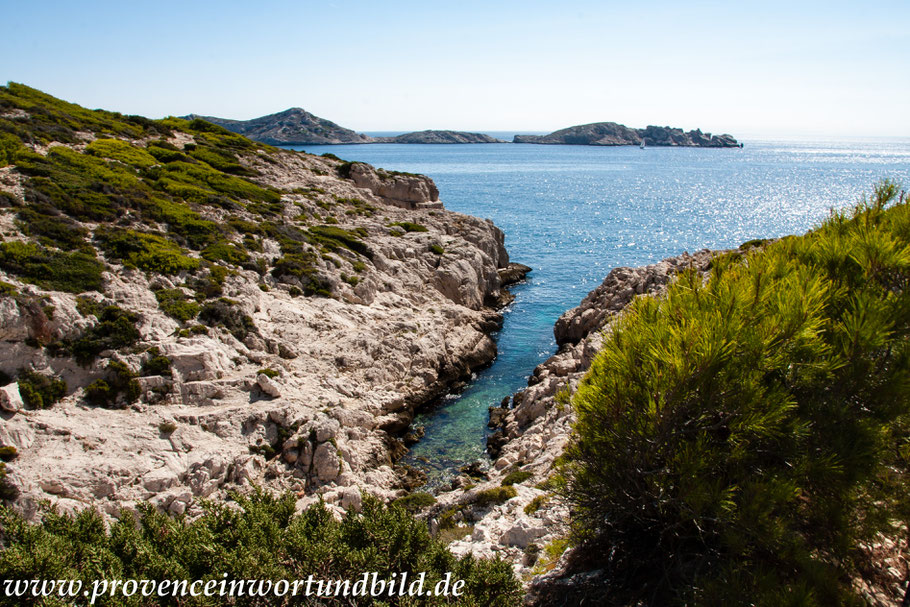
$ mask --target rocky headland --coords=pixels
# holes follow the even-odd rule
[[[497,349],[489,334],[500,326],[505,283],[521,279],[527,268],[510,263],[502,232],[491,222],[445,210],[430,178],[259,145],[197,119],[156,121],[85,110],[21,85],[0,88],[0,126],[24,137],[2,142],[13,150],[0,170],[2,243],[0,253],[0,369],[7,379],[0,392],[0,444],[9,460],[2,471],[3,498],[28,517],[44,499],[69,512],[91,505],[114,517],[144,501],[172,514],[196,513],[198,498],[215,498],[255,485],[278,492],[296,491],[301,509],[321,498],[333,509],[358,508],[363,491],[393,500],[415,481],[414,473],[395,464],[406,449],[401,438],[416,409],[494,358]]]
[[[641,129],[636,129],[612,122],[601,122],[570,127],[545,135],[515,135],[513,143],[549,144],[554,145],[576,145],[609,146],[638,145],[644,142],[646,146],[661,146],[724,148],[741,147],[740,143],[729,134],[715,135],[704,133],[699,129],[686,132],[679,128],[652,126]]]
[[[356,132],[314,115],[301,108],[294,107],[284,111],[248,120],[235,120],[194,114],[186,117],[188,119],[200,118],[257,141],[270,145],[309,145],[370,143],[374,141],[371,137]]]
[[[505,142],[489,135],[478,133],[444,130],[425,130],[417,132],[413,132],[391,137],[380,137],[374,138],[374,142],[379,143],[431,144],[464,144],[487,143],[505,143]]]

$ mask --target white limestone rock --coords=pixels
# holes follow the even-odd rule
[[[12,413],[16,413],[24,408],[24,403],[20,394],[17,382],[14,382],[0,388],[0,409]]]

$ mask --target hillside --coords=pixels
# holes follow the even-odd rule
[[[679,128],[652,126],[641,129],[636,129],[612,122],[601,122],[570,127],[545,135],[515,135],[513,143],[549,144],[554,145],[580,145],[605,146],[639,145],[643,140],[647,146],[670,147],[699,147],[720,148],[741,147],[734,137],[726,134],[717,136],[702,132],[698,129],[686,132]]]
[[[489,335],[502,323],[496,308],[508,300],[501,277],[515,279],[501,232],[490,222],[444,210],[431,179],[265,146],[201,120],[153,120],[80,108],[20,84],[0,88],[0,288],[0,408],[0,446],[14,453],[4,472],[2,497],[29,518],[46,498],[66,512],[91,504],[112,516],[146,502],[173,514],[200,514],[199,498],[221,499],[235,490],[257,485],[277,492],[294,491],[299,509],[320,499],[337,512],[360,507],[362,491],[392,500],[420,479],[397,463],[414,410],[495,357],[496,347]]]
[[[316,116],[300,108],[291,108],[284,111],[248,120],[233,120],[209,116],[191,115],[184,118],[191,120],[199,118],[218,125],[256,141],[270,145],[311,145],[361,143],[372,143],[373,138],[340,126],[328,120]]]

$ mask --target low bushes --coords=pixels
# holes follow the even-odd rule
[[[86,239],[88,231],[71,218],[61,214],[51,207],[41,204],[31,204],[20,209],[17,215],[18,225],[26,235],[33,237],[42,245],[56,247],[66,251],[89,248]]]
[[[0,242],[0,267],[26,281],[48,290],[56,290],[73,293],[79,293],[92,290],[101,292],[102,286],[101,275],[105,266],[94,256],[81,252],[69,253],[47,249],[37,244],[17,241]]]
[[[514,470],[507,475],[501,482],[502,486],[509,486],[519,484],[532,477],[533,475],[530,471],[524,470]]]
[[[405,221],[400,221],[398,222],[394,222],[388,225],[401,227],[405,232],[426,232],[429,230],[421,224]]]
[[[66,395],[67,385],[65,381],[26,369],[22,369],[17,378],[18,389],[21,397],[26,406],[35,409],[49,408]]]
[[[500,504],[512,498],[517,496],[517,490],[512,486],[500,486],[480,491],[477,495],[476,504],[481,507],[492,505]]]
[[[172,318],[182,322],[189,321],[197,315],[201,307],[186,295],[183,290],[175,288],[173,289],[158,289],[154,291],[157,300],[161,311]]]
[[[76,359],[81,364],[86,364],[92,361],[104,350],[115,350],[133,345],[140,339],[140,333],[136,327],[139,317],[137,313],[125,310],[116,306],[107,306],[98,313],[99,322],[87,330],[79,337],[64,346]]]
[[[426,507],[430,506],[436,503],[435,497],[429,493],[425,492],[416,492],[394,500],[391,504],[391,506],[402,508],[411,513],[415,513]]]
[[[228,330],[234,337],[241,341],[249,334],[258,334],[258,330],[252,318],[242,312],[233,301],[224,298],[208,302],[202,307],[199,316],[200,321],[211,327],[221,326]]]
[[[171,368],[172,364],[169,358],[161,354],[157,347],[153,347],[148,352],[149,358],[143,362],[140,371],[140,376],[146,377],[149,376],[171,376],[172,372]]]
[[[147,271],[166,275],[179,273],[181,271],[193,271],[199,268],[199,260],[186,256],[178,245],[160,235],[119,228],[98,228],[95,233],[96,239],[109,257],[120,260],[126,265],[136,267]]]
[[[87,146],[85,152],[90,155],[118,161],[136,168],[148,168],[158,163],[157,159],[146,151],[127,142],[122,140],[112,139],[96,139]]]
[[[90,403],[107,408],[124,408],[139,399],[141,389],[137,379],[137,374],[124,364],[118,361],[112,361],[107,364],[104,378],[95,380],[85,388],[85,398]]]
[[[287,580],[313,578],[359,580],[365,572],[376,572],[380,581],[408,571],[409,581],[426,572],[425,589],[430,589],[450,571],[454,580],[464,580],[463,595],[457,598],[441,596],[356,598],[357,605],[451,605],[495,607],[517,606],[520,602],[520,585],[507,562],[453,556],[441,543],[430,536],[425,524],[399,508],[387,508],[372,497],[364,498],[362,513],[350,513],[339,521],[320,504],[296,514],[294,494],[276,498],[262,491],[247,497],[235,497],[237,504],[204,503],[204,515],[194,520],[167,517],[148,505],[140,504],[138,520],[126,513],[108,529],[100,514],[90,507],[73,516],[45,511],[41,524],[30,524],[9,508],[0,508],[0,578],[8,580],[29,579],[78,579],[89,588],[95,579],[148,579],[225,580]],[[224,598],[188,597],[155,599],[155,605],[223,605]],[[143,605],[149,602],[138,595],[103,599],[106,605]],[[245,596],[232,599],[234,605],[277,605],[273,599]],[[5,604],[37,604],[37,600],[25,597],[1,599]],[[351,604],[351,597],[321,598],[331,605]],[[310,604],[306,598],[298,597],[293,604]]]

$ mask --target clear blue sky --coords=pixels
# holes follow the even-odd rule
[[[295,1],[224,2],[34,2],[2,0],[3,34],[0,38],[0,81],[22,82],[83,105],[157,117],[195,113],[247,119],[296,105],[355,130],[410,130],[426,128],[546,131],[581,123],[610,120],[636,127],[657,123],[755,137],[786,134],[910,136],[910,1],[854,2],[734,2],[539,2],[532,0],[496,2]]]

